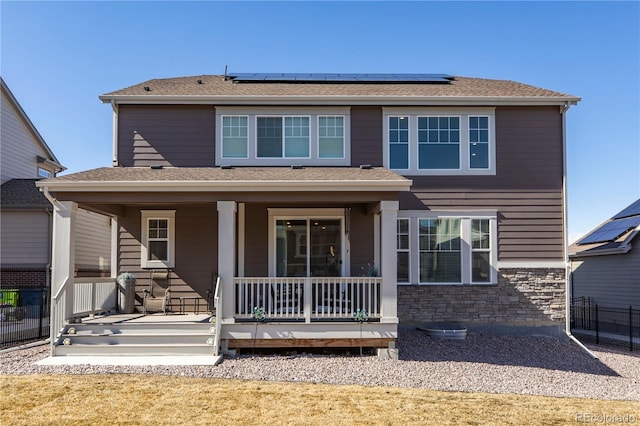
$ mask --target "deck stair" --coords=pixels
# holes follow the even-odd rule
[[[79,323],[66,324],[54,347],[54,356],[199,356],[218,356],[215,318],[208,315],[135,315],[113,315],[100,318],[86,319]]]

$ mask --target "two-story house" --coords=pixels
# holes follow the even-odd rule
[[[111,216],[117,223],[117,270],[136,274],[139,304],[152,270],[170,269],[172,297],[207,297],[214,276],[219,276],[222,302],[218,314],[223,346],[352,346],[393,347],[398,325],[455,320],[469,326],[557,332],[565,327],[566,212],[565,113],[580,98],[515,82],[430,74],[234,74],[222,76],[209,75],[152,80],[100,96],[113,110],[113,167],[91,170],[38,182],[39,187],[54,199],[56,225],[54,288],[60,294],[71,289],[73,212],[79,206]],[[264,309],[267,321],[255,328],[255,308]],[[366,309],[367,325],[355,327],[354,315]]]

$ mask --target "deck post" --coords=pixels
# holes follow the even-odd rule
[[[380,217],[380,234],[381,240],[380,244],[381,258],[381,262],[380,267],[382,280],[381,293],[381,322],[394,323],[398,323],[397,312],[397,244],[396,240],[397,228],[397,215],[399,207],[399,201],[380,201],[379,207]]]
[[[59,294],[64,300],[64,312],[60,312],[64,321],[73,318],[74,296],[75,250],[75,231],[77,208],[77,203],[66,201],[56,201],[54,205],[52,239],[52,263],[51,290],[52,298]],[[60,330],[52,330],[52,333],[57,333]],[[56,335],[52,334],[52,341]]]
[[[218,273],[220,278],[223,297],[222,303],[222,318],[218,319],[224,322],[233,322],[234,312],[234,299],[235,295],[234,282],[236,262],[236,212],[237,206],[235,201],[217,201],[218,219]]]

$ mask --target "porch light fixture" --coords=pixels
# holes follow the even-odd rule
[[[366,170],[373,169],[373,166],[370,164],[363,164],[358,167],[361,169]]]

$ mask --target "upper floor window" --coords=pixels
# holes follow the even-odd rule
[[[52,175],[51,171],[38,167],[37,171],[38,173],[38,177],[43,178],[51,178],[52,176]]]
[[[245,165],[350,165],[349,128],[349,108],[301,108],[295,109],[259,108],[247,109],[239,107],[219,107],[216,114],[217,139],[222,147],[216,149],[216,165]]]
[[[456,109],[424,109],[384,108],[384,148],[385,164],[391,169],[407,175],[488,175],[495,174],[495,123],[494,108]]]

